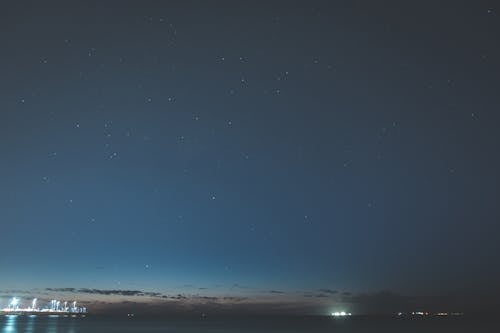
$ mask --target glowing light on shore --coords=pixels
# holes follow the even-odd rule
[[[13,297],[10,303],[10,307],[13,309],[15,309],[19,303],[19,299],[15,297]]]
[[[353,315],[349,312],[342,311],[338,312],[333,312],[330,314],[334,317],[344,317]]]
[[[8,304],[6,308],[0,308],[0,315],[6,314],[7,315],[27,314],[31,315],[39,313],[52,314],[85,314],[88,310],[84,307],[76,307],[76,301],[73,302],[73,307],[68,307],[68,302],[66,301],[62,302],[58,300],[51,300],[46,307],[41,307],[41,308],[37,306],[38,299],[34,298],[31,302],[31,306],[22,306],[19,298],[13,297]],[[60,305],[64,304],[64,306]]]

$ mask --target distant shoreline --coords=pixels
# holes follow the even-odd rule
[[[47,312],[27,311],[0,311],[0,316],[28,316],[39,317],[37,316],[44,317],[48,316],[59,317],[84,317],[87,315],[86,314],[79,313],[61,312],[45,311]]]

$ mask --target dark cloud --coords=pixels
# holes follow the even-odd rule
[[[318,291],[323,293],[330,294],[336,294],[340,293],[336,290],[334,290],[325,288],[323,289],[319,289]]]
[[[89,294],[101,295],[112,296],[135,296],[158,297],[162,297],[163,295],[157,292],[150,292],[138,290],[125,290],[113,289],[109,290],[105,289],[76,288],[46,288],[45,291],[58,292],[67,292]]]
[[[115,296],[138,297],[144,297],[157,298],[166,301],[178,301],[199,302],[203,303],[208,302],[221,302],[223,303],[240,302],[248,300],[250,298],[244,297],[226,296],[222,297],[198,295],[191,295],[183,294],[169,295],[156,292],[151,292],[140,290],[99,289],[83,288],[45,288],[45,291],[51,292],[70,293],[76,293],[94,295]],[[274,291],[274,293],[281,293],[280,291]],[[100,306],[105,302],[99,302]],[[116,304],[116,302],[111,302],[112,304]],[[208,289],[207,287],[202,289]]]
[[[57,292],[75,292],[78,290],[75,288],[45,288],[46,291]]]
[[[277,290],[270,290],[269,293],[274,294],[285,294],[285,292]]]
[[[324,293],[320,293],[318,294],[304,294],[303,297],[310,298],[326,298],[331,297],[331,295],[323,294]]]
[[[179,294],[175,296],[173,296],[170,298],[177,299],[187,299],[188,297],[184,295],[180,294]]]
[[[244,301],[250,299],[247,297],[239,297],[229,296],[225,296],[227,297],[222,297],[222,300],[226,301],[230,301],[239,302]]]
[[[212,301],[216,302],[214,301],[219,301],[220,299],[221,298],[210,296],[198,296],[199,299],[204,300]]]

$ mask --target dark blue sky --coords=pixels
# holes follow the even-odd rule
[[[283,312],[326,313],[333,309],[373,312],[425,306],[475,309],[496,305],[500,235],[499,220],[499,140],[500,8],[494,1],[443,2],[353,1],[240,3],[222,2],[111,1],[104,4],[84,1],[60,6],[2,4],[0,36],[0,296],[26,296],[82,298],[102,309],[104,301],[127,307],[124,300],[166,307],[187,303],[193,308],[259,310],[271,308]],[[122,293],[127,290],[157,293],[168,297]]]

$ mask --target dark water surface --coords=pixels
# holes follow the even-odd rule
[[[472,318],[468,317],[452,318],[434,318],[415,320],[384,317],[361,317],[342,319],[338,319],[327,317],[290,317],[228,318],[182,319],[172,319],[110,318],[89,316],[85,318],[69,318],[61,317],[57,318],[41,317],[7,316],[0,318],[0,333],[33,332],[42,333],[125,332],[158,332],[187,333],[202,332],[218,333],[237,332],[250,333],[257,332],[261,333],[272,332],[341,332],[363,333],[368,332],[408,333],[419,332],[426,333],[441,332],[445,333],[474,332],[500,332],[500,326],[494,318]]]

